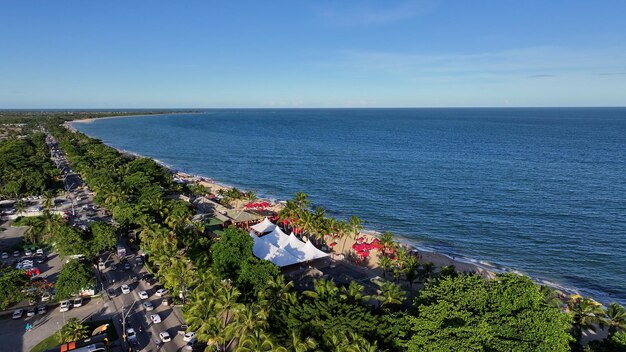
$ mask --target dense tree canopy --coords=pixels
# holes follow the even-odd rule
[[[0,310],[6,309],[16,303],[20,302],[26,298],[25,290],[29,281],[23,270],[13,269],[9,267],[0,269]]]
[[[63,265],[63,266],[58,276],[56,287],[56,294],[57,298],[62,299],[74,296],[81,292],[81,290],[86,289],[93,288],[94,284],[93,274],[90,267],[86,264],[81,263],[79,260],[73,259]]]
[[[569,344],[571,337],[568,332],[570,326],[568,318],[557,309],[546,304],[537,286],[527,277],[510,274],[504,274],[492,280],[486,280],[474,275],[461,275],[457,277],[448,277],[427,285],[420,293],[416,301],[417,314],[413,319],[413,336],[408,345],[409,351],[569,351]]]
[[[59,171],[54,167],[49,157],[49,151],[45,143],[45,135],[41,133],[33,133],[28,138],[14,139],[10,139],[0,142],[0,198],[17,198],[29,195],[40,195],[46,190],[53,187],[55,183],[54,178],[59,175]]]

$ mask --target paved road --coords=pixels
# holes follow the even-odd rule
[[[126,328],[132,327],[137,334],[137,339],[139,350],[148,352],[155,351],[175,352],[180,350],[185,343],[177,333],[181,325],[180,313],[172,307],[161,304],[163,299],[155,295],[156,288],[150,286],[147,282],[131,280],[131,276],[143,277],[146,272],[143,265],[138,265],[135,259],[136,255],[132,254],[120,259],[115,255],[102,257],[103,261],[107,259],[106,268],[99,273],[103,292],[103,301],[115,316],[113,321],[122,336],[122,315],[126,316]],[[94,211],[93,195],[86,186],[78,174],[74,173],[64,153],[60,148],[56,140],[49,135],[47,141],[54,162],[65,176],[64,183],[68,196],[74,206],[69,220],[72,225],[85,226],[91,221],[96,220],[110,221],[110,217],[101,209],[96,206]],[[166,331],[170,334],[172,341],[164,343],[159,350],[155,342],[160,341],[159,335],[161,331]],[[163,322],[154,325],[150,320],[150,314],[159,314]],[[144,301],[151,301],[155,307],[153,311],[145,312]],[[120,287],[126,283],[131,289],[130,294],[122,294]],[[143,289],[151,296],[146,300],[141,300],[138,295]],[[123,263],[131,264],[131,270],[123,270]],[[114,297],[110,297],[108,293],[109,289],[113,289],[115,293]],[[111,270],[111,265],[115,263],[118,270]],[[121,341],[122,347],[127,348],[126,342]]]
[[[144,351],[158,351],[154,341],[159,341],[159,332],[166,331],[172,336],[172,341],[165,343],[159,351],[176,352],[185,344],[181,336],[176,335],[181,326],[180,312],[171,306],[162,305],[163,298],[156,295],[155,291],[163,286],[156,284],[152,286],[143,280],[136,281],[131,279],[132,274],[141,278],[147,273],[143,266],[136,264],[135,255],[130,255],[120,260],[115,256],[107,262],[107,267],[103,273],[109,288],[113,288],[115,293],[112,302],[120,314],[115,321],[121,332],[121,314],[122,310],[126,316],[126,328],[132,327],[138,334],[139,347]],[[150,319],[151,314],[158,314],[163,319],[161,323],[153,324]],[[132,291],[127,294],[122,294],[120,287],[124,284],[128,285]],[[142,300],[138,297],[140,291],[147,291],[149,299]],[[150,301],[155,308],[148,312],[142,304]],[[131,263],[132,270],[126,270],[122,268],[124,263]],[[118,270],[111,270],[111,266],[114,262]]]

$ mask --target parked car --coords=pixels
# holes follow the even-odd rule
[[[148,299],[149,297],[148,293],[145,291],[140,291],[139,294],[140,299]]]
[[[82,297],[78,297],[73,300],[73,307],[81,307],[83,303],[83,301]]]
[[[12,317],[12,319],[18,319],[22,318],[24,312],[23,309],[16,309],[13,314]]]
[[[45,314],[47,311],[47,307],[45,305],[41,305],[37,307],[37,314]]]
[[[125,263],[124,264],[124,270],[131,270],[131,265],[127,262]]]
[[[44,253],[43,249],[40,248],[36,250],[36,254],[38,255],[42,255],[42,257]]]
[[[13,256],[15,257],[19,257],[20,256],[20,252],[21,251],[17,250],[13,252]]]
[[[193,331],[191,331],[184,334],[183,339],[186,342],[192,341],[191,340],[196,338],[196,333]]]
[[[162,342],[167,342],[171,341],[171,338],[168,332],[166,331],[162,331],[164,332],[159,333],[159,336]]]
[[[111,288],[109,288],[108,291],[107,290],[109,296],[112,297],[116,297],[117,294],[116,293],[115,289]]]
[[[65,312],[69,310],[70,306],[70,302],[67,300],[65,300],[61,302],[60,307],[60,312]]]
[[[154,293],[159,297],[161,297],[167,294],[168,292],[169,291],[163,288],[159,289]]]
[[[161,304],[165,306],[169,306],[171,301],[170,302],[170,298],[166,298],[168,297],[164,298],[163,297]]]
[[[29,249],[28,249],[25,251],[25,255],[29,257],[33,255],[33,252]]]
[[[41,301],[44,302],[49,301],[51,297],[49,293],[48,292],[44,292],[41,297]]]
[[[160,314],[152,314],[151,316],[150,314],[150,318],[153,324],[161,323],[161,321],[162,321],[160,316],[158,315]]]
[[[121,290],[123,294],[127,294],[131,291],[128,285],[125,284],[121,286]]]
[[[154,310],[154,307],[152,303],[150,302],[146,302],[144,303],[143,304],[143,305],[146,311],[150,311]]]
[[[105,262],[101,261],[98,264],[98,268],[99,270],[103,270],[107,267],[106,266]]]
[[[2,259],[6,259],[9,258],[9,254],[6,252],[2,252],[1,257]]]
[[[193,348],[194,346],[197,342],[197,338],[194,337],[193,339],[186,343],[186,344],[183,348],[184,351],[193,351]]]
[[[129,341],[137,338],[136,334],[133,328],[131,327],[126,329],[126,336]]]
[[[27,317],[31,317],[35,315],[36,313],[35,308],[29,308],[27,311]]]
[[[36,258],[36,262],[39,264],[40,264],[44,263],[47,259],[48,258],[42,255],[38,255]]]

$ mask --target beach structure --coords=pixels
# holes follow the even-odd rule
[[[274,229],[278,227],[273,223],[266,217],[261,222],[251,227],[254,231],[260,234],[266,233],[274,231]]]
[[[288,237],[279,227],[275,226],[272,232],[261,237],[257,236],[255,230],[250,230],[250,236],[254,238],[253,254],[260,259],[268,260],[278,266],[283,267],[295,264],[310,262],[315,260],[327,258],[329,255],[315,247],[308,239],[306,243],[299,240],[292,232]],[[270,228],[267,226],[263,227],[259,225],[258,229],[265,229]]]

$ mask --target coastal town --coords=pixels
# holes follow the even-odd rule
[[[415,249],[390,233],[377,233],[365,230],[360,219],[354,216],[343,220],[327,217],[323,208],[313,208],[304,192],[287,201],[260,200],[254,193],[219,184],[207,178],[165,168],[151,160],[107,147],[74,130],[71,124],[34,119],[35,124],[20,126],[24,130],[20,143],[38,139],[54,170],[42,194],[19,198],[20,192],[32,193],[23,185],[12,198],[9,191],[1,202],[2,219],[1,246],[5,298],[0,336],[10,350],[37,351],[247,351],[275,344],[277,337],[254,332],[288,317],[287,326],[306,324],[330,318],[306,317],[300,309],[330,299],[335,308],[325,307],[315,315],[331,308],[335,314],[361,314],[359,319],[331,323],[375,334],[375,344],[362,336],[343,333],[339,340],[327,340],[325,330],[300,331],[294,337],[309,348],[274,347],[270,350],[297,350],[369,348],[376,350],[402,350],[402,343],[373,323],[388,314],[403,314],[429,290],[461,280],[474,284],[492,282],[525,287],[541,301],[541,314],[553,314],[544,334],[561,335],[560,346],[604,340],[620,331],[608,322],[624,308],[614,304],[606,308],[589,298],[539,285],[524,276],[486,267],[440,253]],[[108,183],[115,169],[126,170],[120,188]],[[568,329],[570,316],[579,323]],[[535,343],[549,343],[540,334]],[[592,313],[595,319],[578,320]],[[131,207],[133,201],[144,206]],[[1,143],[13,143],[10,137]]]

